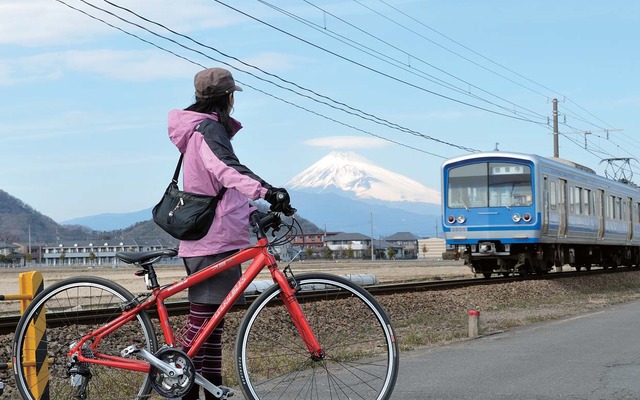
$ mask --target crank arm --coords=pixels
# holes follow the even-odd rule
[[[195,378],[195,383],[201,386],[207,391],[214,395],[214,396],[219,399],[223,397],[223,391],[212,383],[203,377],[200,373],[196,373]]]
[[[159,359],[149,352],[144,348],[140,348],[136,351],[142,357],[159,370],[168,376],[174,378],[172,377],[182,376],[183,372],[182,368],[175,368]]]

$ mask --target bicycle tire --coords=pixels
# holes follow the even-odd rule
[[[78,384],[82,379],[80,375],[68,376],[67,356],[71,343],[76,342],[84,335],[121,314],[120,306],[135,298],[128,290],[109,280],[97,277],[74,277],[59,282],[47,288],[34,298],[23,314],[17,326],[14,341],[14,374],[17,388],[24,399],[35,400],[40,398],[61,399],[76,398],[77,390],[72,383]],[[149,374],[129,371],[86,363],[92,378],[84,381],[86,388],[84,399],[118,400],[125,399],[147,399],[151,390]],[[100,353],[119,356],[122,349],[134,343],[143,343],[152,354],[158,347],[156,335],[150,318],[145,311],[101,341],[99,347]],[[29,360],[33,360],[34,355],[38,363],[36,372],[28,366]],[[28,337],[30,327],[38,342],[34,344]],[[44,306],[46,323],[40,318]],[[48,367],[48,381],[42,369]],[[42,362],[47,357],[51,362]],[[83,318],[81,322],[77,320],[79,316]]]
[[[384,400],[389,399],[397,380],[399,355],[394,333],[388,317],[383,309],[371,294],[357,285],[343,278],[327,274],[318,273],[295,276],[301,290],[297,297],[304,314],[327,356],[321,361],[313,361],[279,296],[281,290],[278,285],[271,286],[255,300],[248,310],[239,329],[236,344],[236,369],[244,396],[251,400],[292,399],[353,399]]]

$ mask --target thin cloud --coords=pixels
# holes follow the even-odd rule
[[[12,1],[0,3],[0,44],[29,46],[34,47],[52,45],[61,45],[85,42],[97,33],[106,32],[108,28],[58,3],[50,1],[43,1],[27,0],[25,1]]]
[[[62,79],[67,73],[86,73],[100,75],[108,78],[133,82],[144,82],[159,79],[192,76],[194,68],[185,68],[185,62],[172,56],[152,50],[142,51],[119,51],[104,49],[106,50],[72,51],[40,54],[21,58],[0,60],[0,85],[13,85],[27,82]]]
[[[360,149],[381,148],[389,145],[388,141],[376,138],[370,138],[355,136],[332,136],[328,137],[316,138],[305,141],[304,144],[314,147],[325,147],[333,149]]]
[[[49,0],[3,0],[0,6],[0,44],[17,45],[35,47],[87,43],[99,36],[123,35],[120,32],[60,3]],[[172,0],[132,0],[126,2],[126,7],[139,14],[183,32],[187,32],[235,25],[245,21],[229,10],[211,3],[202,1],[185,7],[183,3]],[[90,14],[128,30],[139,30],[98,10],[81,3],[69,2],[69,4]],[[145,25],[133,15],[112,7],[105,3],[101,7],[132,21]]]

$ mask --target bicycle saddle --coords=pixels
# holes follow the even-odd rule
[[[117,258],[127,263],[137,263],[144,264],[155,258],[171,257],[175,257],[178,253],[177,249],[160,249],[162,250],[157,250],[142,252],[117,252],[116,255]]]

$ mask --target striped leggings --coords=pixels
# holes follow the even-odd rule
[[[200,373],[205,378],[217,386],[222,385],[222,337],[224,329],[224,318],[204,343],[200,350],[193,359],[196,372]],[[190,303],[190,313],[188,319],[189,328],[183,340],[183,351],[188,351],[195,336],[199,329],[207,320],[211,318],[217,309],[219,305],[210,304]],[[188,394],[181,399],[185,400],[194,400],[198,399],[199,385],[194,385]],[[214,399],[211,394],[205,391],[205,400]]]

